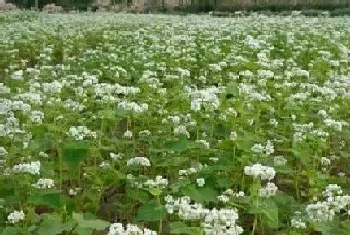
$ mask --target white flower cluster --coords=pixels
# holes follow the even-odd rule
[[[185,220],[201,220],[204,228],[205,235],[227,234],[238,235],[243,233],[243,229],[235,223],[238,219],[238,214],[236,209],[229,209],[225,208],[217,209],[215,208],[211,209],[207,209],[202,206],[202,204],[196,203],[191,204],[191,200],[189,197],[185,196],[175,200],[169,195],[165,197],[166,204],[165,206],[169,214],[177,213],[180,219]]]
[[[190,138],[190,135],[186,128],[186,126],[182,125],[180,125],[174,128],[174,135],[179,136],[179,135],[183,135],[187,137],[188,138]]]
[[[117,160],[122,159],[123,155],[124,154],[120,153],[116,154],[111,152],[109,155],[113,160]]]
[[[146,228],[141,229],[136,225],[132,224],[128,224],[124,227],[122,223],[114,223],[110,225],[107,235],[157,235],[157,232],[151,230]]]
[[[11,76],[12,79],[15,80],[22,80],[23,78],[23,70],[17,70],[19,71],[15,71]]]
[[[214,87],[209,87],[202,90],[195,90],[190,93],[191,99],[191,110],[197,111],[201,110],[201,107],[204,107],[205,110],[212,111],[218,109],[220,102],[218,95],[220,92],[218,88]]]
[[[15,173],[28,173],[34,175],[39,175],[40,173],[40,168],[41,164],[40,161],[34,161],[34,162],[19,164],[13,166],[12,171]]]
[[[336,184],[329,184],[322,193],[325,197],[332,197],[338,195],[342,195],[343,193],[343,191],[341,187]]]
[[[97,136],[96,132],[90,130],[85,126],[72,126],[67,133],[67,135],[68,135],[76,140],[82,140],[86,138],[87,137],[91,137],[95,139]]]
[[[229,189],[225,190],[222,194],[218,196],[218,200],[224,203],[227,203],[230,199],[230,197],[235,197],[239,198],[240,197],[244,197],[245,195],[246,194],[242,191],[237,192],[239,193],[235,193],[232,189]]]
[[[179,170],[179,173],[180,179],[184,178],[184,176],[186,176],[190,175],[195,174],[201,171],[206,165],[203,166],[201,163],[199,163],[187,169],[183,169]]]
[[[23,211],[22,210],[20,211],[16,211],[15,209],[15,211],[9,214],[7,218],[8,222],[13,224],[16,223],[17,223],[25,219],[25,215]]]
[[[276,185],[274,183],[270,182],[268,182],[265,187],[261,188],[260,188],[259,192],[259,196],[262,197],[270,197],[275,195],[278,189]]]
[[[272,167],[264,166],[258,163],[251,166],[246,166],[244,167],[244,171],[245,175],[252,176],[255,178],[261,177],[259,178],[262,180],[272,180],[274,177],[276,173],[274,168]]]
[[[271,140],[267,140],[266,145],[267,146],[263,146],[263,145],[259,143],[254,144],[252,148],[251,147],[251,151],[255,152],[256,153],[266,153],[268,155],[272,155],[270,154],[274,153],[274,146],[272,141]]]
[[[308,217],[311,221],[318,222],[330,221],[334,219],[336,213],[340,213],[345,210],[347,212],[349,211],[350,201],[350,195],[342,195],[343,191],[338,185],[334,184],[329,184],[326,188],[322,195],[326,196],[324,201],[317,201],[316,203],[307,205],[306,210]]]
[[[44,178],[37,180],[37,183],[33,184],[32,183],[32,187],[39,189],[49,189],[54,187],[55,186],[54,181],[53,179]]]
[[[64,107],[73,111],[83,111],[86,107],[85,105],[71,99],[66,99],[64,103]]]
[[[305,229],[306,227],[306,223],[304,222],[300,219],[296,219],[292,218],[291,221],[291,227],[298,229]]]
[[[157,175],[153,181],[153,179],[149,179],[144,183],[144,187],[145,186],[149,188],[164,188],[168,185],[168,181],[167,179],[162,177],[161,175]]]
[[[3,157],[7,155],[8,153],[4,147],[0,147],[0,157]]]
[[[277,166],[282,166],[286,165],[287,161],[287,159],[283,156],[275,156],[274,159],[274,165]]]
[[[294,215],[291,220],[291,227],[298,229],[304,229],[306,228],[306,224],[303,220],[301,216],[301,212],[297,211],[294,214]]]
[[[6,94],[10,93],[11,89],[2,83],[0,83],[0,94]]]
[[[36,123],[41,124],[43,121],[44,117],[44,113],[40,111],[31,111],[30,115],[29,116],[30,120],[34,123]]]
[[[342,121],[338,121],[331,119],[325,119],[324,122],[326,125],[333,128],[337,131],[342,131],[343,127],[343,126],[347,126],[350,125],[346,122]]]
[[[196,182],[198,186],[199,187],[203,187],[205,184],[205,179],[203,178],[198,178],[197,180],[196,178]]]
[[[42,83],[43,92],[45,93],[54,94],[60,94],[62,90],[63,86],[59,81],[56,80],[50,83]]]
[[[123,137],[127,139],[131,139],[133,135],[132,131],[128,130],[124,132]]]
[[[148,158],[144,157],[136,157],[129,159],[127,162],[127,166],[139,165],[142,166],[151,166],[150,160]]]
[[[203,148],[209,149],[210,147],[210,145],[208,141],[204,140],[196,140],[196,143],[201,144],[203,146],[205,147]]]
[[[148,104],[145,103],[141,104],[140,105],[134,102],[122,101],[121,100],[118,104],[118,107],[128,111],[131,111],[137,113],[142,113],[147,111],[148,109]]]

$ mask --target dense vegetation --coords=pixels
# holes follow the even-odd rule
[[[198,235],[243,234],[262,235],[285,234],[294,235],[315,234],[350,235],[349,157],[350,137],[349,127],[350,89],[350,17],[344,17],[265,16],[259,15],[222,19],[203,16],[136,15],[104,13],[64,14],[50,14],[26,12],[0,14],[0,113],[0,234],[46,235],[65,234],[183,234]]]

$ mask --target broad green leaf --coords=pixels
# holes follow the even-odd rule
[[[136,220],[139,221],[158,221],[166,217],[166,210],[164,206],[158,204],[158,203],[154,201],[142,206],[138,209],[138,211],[136,216]]]
[[[87,155],[88,151],[88,145],[84,142],[80,142],[76,141],[78,142],[74,142],[66,144],[63,148],[63,154],[62,158],[64,162],[65,163],[72,169],[74,169],[78,167],[81,162],[83,162]]]
[[[203,232],[201,228],[197,227],[189,227],[183,222],[174,222],[170,224],[170,233],[173,234],[183,234],[194,235],[198,235],[203,234]]]
[[[94,229],[90,228],[86,228],[78,227],[74,230],[77,234],[78,235],[92,235],[94,231]]]
[[[349,231],[345,229],[341,229],[339,223],[335,222],[337,221],[332,221],[332,222],[314,223],[313,226],[315,230],[321,232],[322,234],[323,235],[347,235],[350,233],[348,233]]]
[[[182,189],[182,193],[187,196],[196,201],[201,203],[210,202],[216,202],[217,200],[218,193],[214,189],[206,187],[200,188],[199,188],[192,184]]]
[[[275,229],[279,227],[278,207],[276,205],[273,200],[274,199],[269,198],[261,200],[262,201],[256,202],[252,202],[248,212],[251,214],[261,214],[262,216],[262,220],[261,222],[265,224],[269,227],[273,229]]]
[[[29,148],[30,150],[39,152],[40,151],[44,151],[44,152],[55,147],[55,142],[53,136],[49,133],[44,133],[46,134],[37,137],[29,143]]]
[[[65,231],[69,231],[73,229],[76,223],[72,221],[64,222],[66,223],[61,223],[61,221],[59,217],[55,219],[53,218],[49,218],[45,220],[41,223],[39,228],[37,232],[38,235],[45,235],[49,234],[53,235],[60,234]]]
[[[217,182],[218,187],[223,188],[229,188],[231,187],[233,183],[232,180],[228,179],[230,178],[221,177],[217,177],[216,180],[216,184]]]
[[[110,224],[109,222],[98,219],[85,219],[83,214],[79,213],[73,213],[73,219],[78,223],[79,227],[84,228],[88,228],[98,230],[103,230],[109,226]]]
[[[22,228],[14,227],[8,227],[4,229],[1,233],[3,235],[19,235],[24,234],[24,230],[23,232]]]
[[[169,140],[164,143],[164,147],[166,150],[178,152],[182,152],[188,149],[188,141],[186,139],[182,138],[183,139],[175,140]]]
[[[46,191],[41,191],[36,193],[32,195],[28,198],[28,202],[35,205],[44,205],[48,206],[52,208],[59,208],[61,205],[61,194],[59,190],[50,190]]]

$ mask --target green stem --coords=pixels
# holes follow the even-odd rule
[[[159,224],[158,234],[161,235],[163,230],[162,225],[162,219],[160,219]],[[157,202],[159,206],[161,205],[160,200],[159,194],[157,197]]]
[[[254,235],[255,233],[256,228],[257,224],[257,215],[255,215],[253,226],[252,232],[251,235]]]

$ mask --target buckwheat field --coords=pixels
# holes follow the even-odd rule
[[[242,234],[259,235],[350,235],[350,130],[350,17],[265,16],[256,14],[233,18],[217,18],[206,15],[173,16],[169,15],[138,15],[103,13],[57,14],[22,12],[0,14],[0,233],[7,235],[92,235],[137,235],[141,234],[236,235]]]

